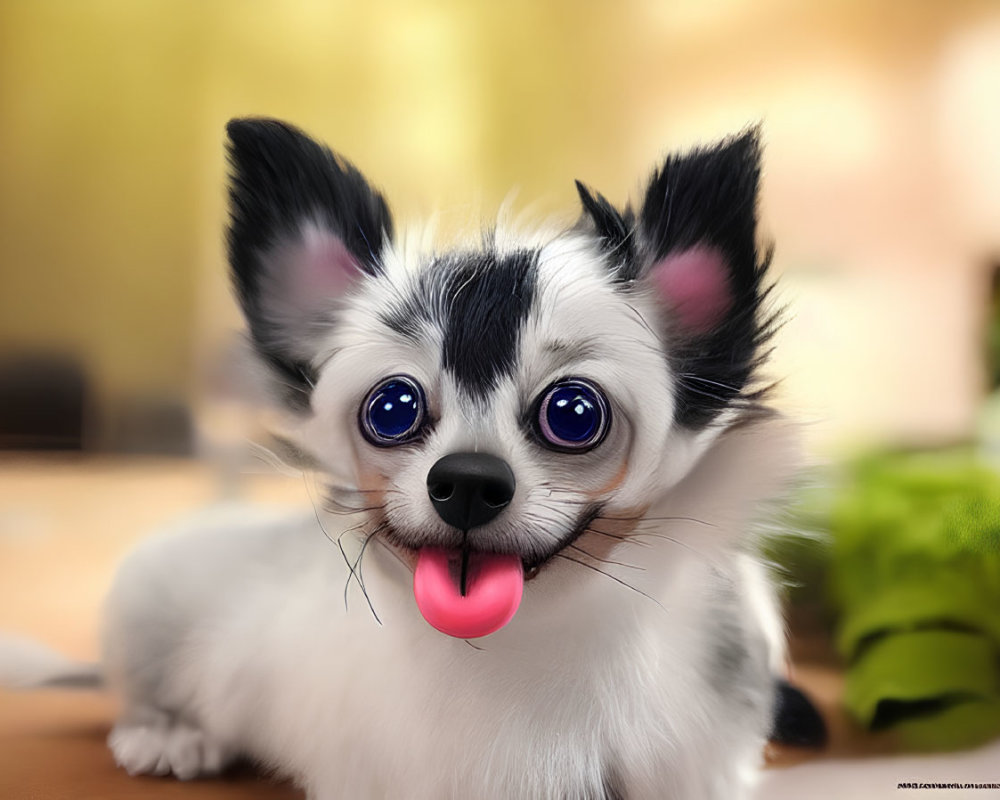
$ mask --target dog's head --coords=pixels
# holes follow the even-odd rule
[[[230,123],[231,196],[230,263],[253,345],[280,383],[286,404],[301,418],[299,446],[347,480],[379,517],[385,539],[403,552],[508,553],[531,575],[599,519],[634,520],[661,494],[685,475],[720,431],[757,407],[753,378],[771,325],[762,308],[766,262],[754,240],[760,149],[755,131],[669,159],[649,179],[640,207],[622,211],[578,183],[584,213],[575,226],[549,236],[520,239],[490,230],[479,245],[442,252],[413,252],[395,239],[388,204],[355,167],[291,126],[272,120],[241,120]]]

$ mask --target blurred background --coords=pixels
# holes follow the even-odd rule
[[[772,371],[783,380],[782,403],[807,421],[811,449],[840,453],[868,442],[949,442],[974,435],[988,381],[987,322],[1000,249],[1000,9],[995,2],[728,0],[612,3],[203,2],[199,0],[4,0],[0,5],[0,350],[5,395],[25,360],[46,364],[44,381],[67,381],[83,394],[83,447],[100,450],[183,450],[201,361],[238,322],[225,280],[223,125],[233,115],[264,114],[292,120],[354,161],[385,191],[400,222],[416,221],[439,209],[444,232],[476,228],[516,188],[515,209],[574,218],[576,177],[623,203],[665,151],[711,140],[760,120],[767,143],[762,229],[777,242],[776,266],[790,313]],[[19,432],[10,418],[2,425],[5,442],[46,435],[28,417]]]
[[[31,529],[25,498],[76,497],[72,511],[124,532],[106,547],[109,557],[147,520],[211,495],[185,478],[112,455],[201,455],[245,430],[239,411],[207,400],[206,382],[240,322],[226,282],[224,124],[235,115],[269,115],[292,121],[351,159],[385,192],[401,225],[437,213],[444,236],[479,228],[514,191],[513,210],[571,221],[577,214],[574,178],[623,204],[666,151],[704,143],[761,121],[766,145],[761,230],[775,241],[780,301],[789,307],[772,366],[780,405],[805,424],[806,451],[827,465],[820,495],[804,491],[794,526],[826,544],[777,548],[774,555],[801,588],[791,615],[803,639],[823,631],[843,664],[863,672],[844,694],[855,718],[868,727],[891,726],[900,697],[884,694],[885,674],[953,645],[977,671],[906,688],[904,701],[976,696],[1000,720],[1000,531],[1000,401],[992,394],[1000,379],[1000,6],[995,0],[842,0],[701,0],[697,2],[367,2],[207,0],[0,0],[0,444],[11,466],[0,474],[0,533]],[[873,638],[940,624],[943,634],[974,630],[976,642],[889,640],[891,652],[865,667]],[[98,459],[31,470],[24,450],[81,451]],[[944,608],[914,591],[917,583],[939,599],[978,586]],[[31,607],[50,622],[72,601]],[[34,572],[6,576],[30,595]],[[99,473],[110,482],[92,491],[80,476]],[[944,586],[926,578],[946,573],[960,577]],[[108,517],[110,507],[130,509],[126,519]],[[106,585],[102,566],[87,591]],[[884,602],[868,602],[886,587],[894,587]]]

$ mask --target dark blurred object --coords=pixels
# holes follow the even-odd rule
[[[150,396],[144,395],[125,398],[116,405],[113,417],[107,421],[103,444],[106,449],[121,453],[178,456],[190,456],[193,452],[194,429],[190,408],[181,396]]]
[[[84,445],[85,418],[89,394],[86,378],[80,365],[70,357],[45,354],[6,355],[0,359],[0,449],[55,450],[82,450]]]
[[[991,266],[991,299],[987,329],[987,367],[991,391],[1000,388],[1000,260],[996,260]]]
[[[777,683],[773,719],[773,728],[769,737],[772,742],[788,746],[818,748],[825,746],[828,740],[827,727],[821,715],[814,705],[802,691],[783,679],[779,679]]]

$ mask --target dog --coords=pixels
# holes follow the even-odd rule
[[[386,200],[353,165],[293,126],[266,118],[229,122],[231,275],[253,348],[287,417],[286,437],[325,476],[325,510],[297,515],[240,507],[218,508],[142,544],[123,562],[107,602],[102,662],[76,665],[34,646],[6,644],[6,684],[109,686],[123,702],[108,741],[117,763],[133,774],[212,775],[244,756],[295,781],[312,798],[690,800],[746,798],[768,737],[784,655],[782,627],[769,575],[755,553],[754,527],[769,499],[779,495],[795,467],[794,428],[771,409],[760,373],[777,320],[768,307],[770,252],[756,242],[761,148],[757,129],[666,159],[653,171],[638,205],[621,209],[578,182],[582,213],[569,228],[524,234],[497,225],[476,243],[438,251],[397,236]]]

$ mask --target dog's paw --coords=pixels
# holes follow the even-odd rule
[[[218,774],[228,761],[227,749],[210,739],[198,728],[165,717],[143,724],[120,722],[114,726],[107,740],[117,764],[131,775],[172,775],[182,780]]]

